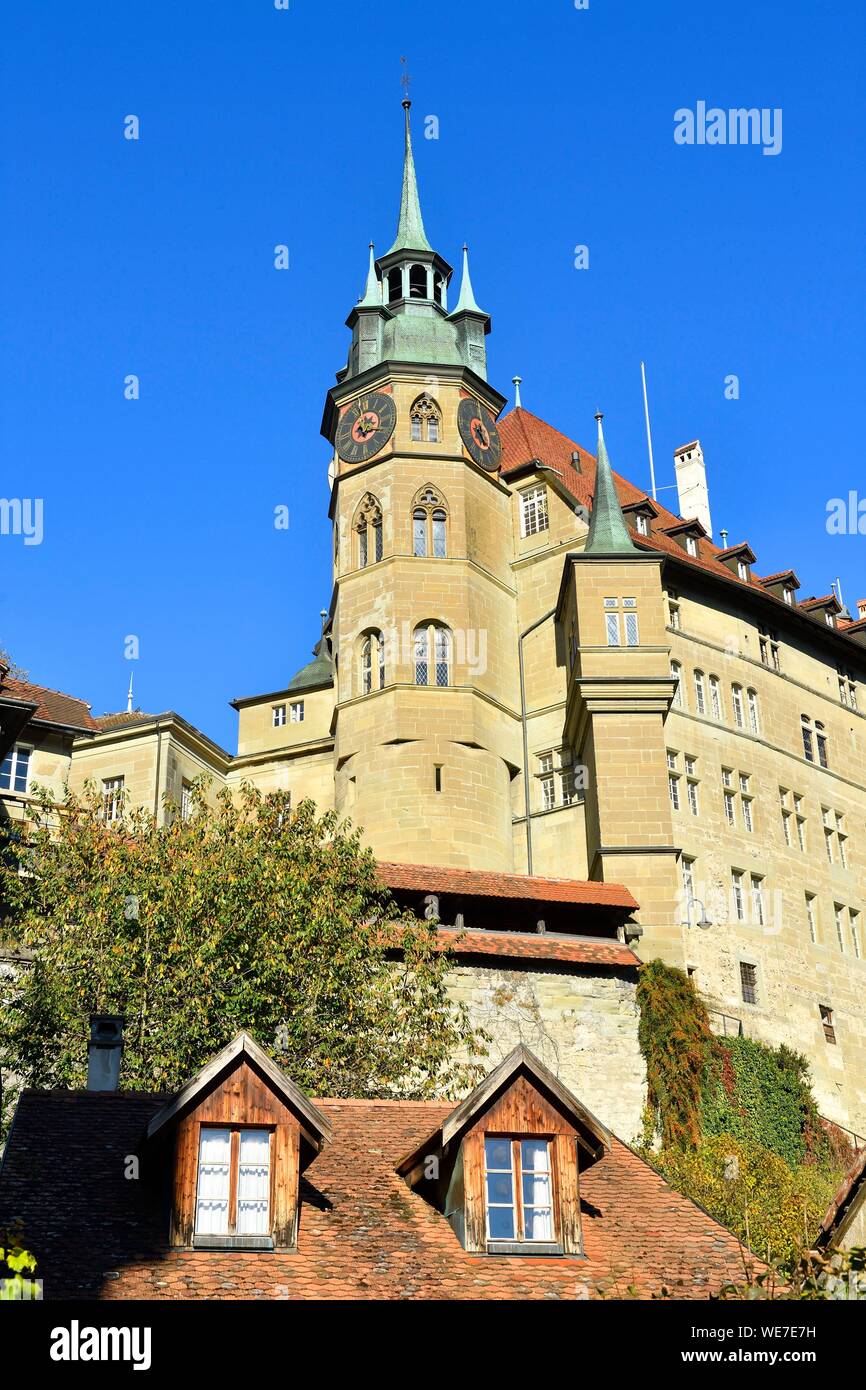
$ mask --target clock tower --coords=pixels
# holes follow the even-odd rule
[[[510,565],[512,515],[510,491],[499,477],[501,445],[496,423],[505,399],[488,384],[485,341],[491,321],[475,300],[464,246],[461,291],[449,312],[450,265],[428,241],[421,212],[410,130],[410,102],[404,108],[404,166],[397,234],[389,250],[377,260],[371,247],[365,291],[346,319],[352,335],[347,362],[327,396],[322,431],[333,446],[331,514],[334,530],[334,598],[331,633],[335,662],[335,805],[358,825],[378,858],[509,871],[513,868],[512,793],[522,759],[516,663],[517,617],[514,579]]]

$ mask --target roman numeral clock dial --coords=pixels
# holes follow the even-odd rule
[[[393,433],[396,422],[396,409],[393,397],[385,393],[374,391],[360,397],[346,408],[341,416],[336,430],[335,445],[340,458],[346,462],[354,464],[366,461],[382,449]]]
[[[496,425],[489,411],[474,398],[465,398],[460,403],[458,410],[458,428],[464,444],[474,462],[485,471],[496,471],[499,467],[501,459],[501,439]]]

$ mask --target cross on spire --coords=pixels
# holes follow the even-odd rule
[[[408,69],[408,62],[406,56],[401,56],[400,61],[403,66],[401,77],[401,84],[404,90],[404,102],[410,101],[410,94],[411,76]]]

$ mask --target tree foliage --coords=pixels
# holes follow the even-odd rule
[[[332,812],[318,817],[311,801],[290,810],[288,796],[245,787],[236,802],[222,792],[211,809],[204,804],[203,786],[196,786],[194,816],[159,826],[146,811],[131,811],[117,824],[105,824],[94,789],[56,805],[43,793],[34,833],[22,840],[6,837],[1,870],[6,936],[33,954],[33,966],[21,971],[0,1006],[0,1061],[26,1085],[76,1087],[85,1083],[89,1013],[122,1013],[126,1019],[122,1083],[127,1089],[175,1089],[243,1027],[268,1049],[301,1087],[320,1094],[361,1097],[455,1095],[477,1079],[480,1069],[453,1059],[483,1053],[483,1038],[471,1030],[465,1008],[450,1001],[444,980],[451,963],[437,945],[434,925],[401,913],[377,880],[373,857]]]

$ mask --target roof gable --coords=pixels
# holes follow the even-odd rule
[[[239,1062],[245,1060],[260,1072],[274,1091],[303,1121],[305,1133],[317,1150],[333,1136],[330,1122],[320,1109],[313,1104],[246,1032],[242,1031],[179,1090],[150,1120],[147,1127],[147,1139],[152,1139],[171,1122],[180,1118],[185,1111],[219,1085],[225,1074]]]

